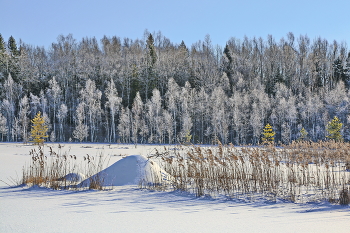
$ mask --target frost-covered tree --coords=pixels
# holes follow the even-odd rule
[[[186,137],[187,135],[191,135],[192,127],[193,125],[192,120],[189,114],[187,113],[186,113],[182,115],[181,119],[182,123],[182,127],[180,132],[179,135],[179,141],[182,142],[186,141]]]
[[[136,145],[138,141],[139,133],[141,130],[141,124],[143,119],[142,115],[143,111],[143,103],[141,98],[139,92],[137,92],[133,103],[131,113],[132,111],[132,140],[135,145]]]
[[[49,88],[47,91],[47,93],[50,99],[50,104],[52,105],[52,109],[53,113],[52,116],[53,116],[52,120],[53,126],[53,133],[55,136],[56,138],[56,119],[58,108],[60,105],[62,93],[62,91],[55,77],[53,77],[49,82]]]
[[[3,110],[4,110],[4,114],[6,119],[9,119],[10,116],[14,117],[14,105],[10,103],[6,98],[1,105]],[[7,129],[8,127],[7,136],[8,140],[13,137],[12,132],[13,123],[14,119],[12,120],[8,120],[7,123]]]
[[[8,134],[7,120],[1,113],[0,111],[0,127],[1,141],[4,141],[4,135],[8,136],[6,135],[8,135],[7,132]]]
[[[48,111],[48,105],[47,101],[48,102],[43,90],[41,90],[40,93],[40,108],[42,109],[42,113],[47,113]]]
[[[263,115],[260,107],[257,103],[253,103],[252,106],[251,116],[250,119],[250,124],[252,128],[252,143],[254,144],[258,144],[259,142],[260,137],[261,133],[261,125],[263,125]]]
[[[24,143],[27,143],[29,138],[28,132],[29,122],[29,112],[30,114],[29,107],[29,101],[26,95],[21,99],[20,104],[19,116],[19,120],[21,127],[21,135]]]
[[[173,78],[170,78],[168,81],[168,90],[165,95],[165,102],[169,112],[172,116],[172,119],[174,119],[172,127],[173,127],[173,133],[172,138],[176,138],[177,134],[177,126],[178,128],[177,122],[179,118],[180,114],[179,106],[180,100],[180,95],[179,91],[180,89],[179,87]]]
[[[149,128],[149,137],[148,141],[157,143],[162,141],[163,131],[162,110],[161,101],[162,101],[159,90],[155,89],[154,89],[152,93],[152,95],[151,99],[147,101],[145,105],[146,111],[146,118]]]
[[[7,124],[8,130],[9,128],[7,138],[11,138],[11,131],[13,123],[13,119],[15,118],[15,106],[16,104],[15,99],[16,101],[15,92],[15,83],[10,73],[9,74],[7,80],[5,80],[4,85],[4,99],[2,105],[3,110],[4,108],[4,113],[7,120]]]
[[[89,79],[88,79],[85,84],[85,88],[81,89],[80,94],[80,99],[86,109],[88,126],[90,131],[89,136],[90,134],[90,141],[93,143],[96,137],[96,133],[99,129],[98,124],[98,122],[100,119],[102,109],[101,108],[101,100],[102,92],[96,88],[95,82]]]
[[[0,112],[7,120],[7,135],[3,135],[4,140],[17,140],[22,139],[21,102],[26,95],[29,103],[28,118],[33,118],[38,111],[46,114],[52,125],[54,134],[57,140],[66,141],[78,124],[75,112],[81,102],[84,106],[84,117],[82,121],[89,133],[88,141],[118,141],[121,109],[124,108],[124,118],[128,118],[129,136],[120,139],[126,142],[176,142],[187,134],[185,128],[190,128],[191,142],[212,143],[215,136],[220,140],[237,144],[259,143],[261,128],[268,122],[272,123],[276,132],[275,140],[287,143],[297,139],[302,125],[308,133],[309,139],[314,141],[323,140],[327,135],[326,126],[335,114],[344,125],[343,134],[345,140],[349,141],[350,105],[349,84],[350,54],[346,43],[330,42],[322,38],[311,39],[306,36],[295,36],[290,32],[284,37],[276,39],[271,35],[266,38],[230,38],[223,50],[218,46],[213,46],[209,35],[189,47],[183,42],[177,46],[159,32],[145,32],[144,37],[136,40],[126,38],[122,40],[116,36],[102,38],[101,43],[94,37],[77,40],[71,35],[61,36],[47,49],[26,44],[6,43],[0,41]],[[157,114],[152,101],[154,88],[159,91],[160,107]],[[133,107],[138,92],[144,102],[141,110],[136,113]]]
[[[211,124],[211,116],[209,95],[205,92],[204,88],[202,88],[198,91],[197,91],[194,97],[194,107],[195,105],[194,112],[194,121],[193,126],[194,130],[193,131],[194,139],[196,139],[201,143],[208,143],[206,140],[206,136],[212,135],[211,134],[211,130],[208,130]]]
[[[84,107],[84,103],[80,103],[77,108],[76,111],[76,126],[73,132],[73,138],[75,138],[79,140],[81,142],[88,137],[88,127],[85,123],[84,125],[85,114]]]
[[[34,117],[37,113],[37,111],[38,113],[41,106],[40,103],[40,97],[37,96],[31,93],[29,94],[30,98],[30,106],[31,114],[31,118],[35,118]]]
[[[171,114],[166,110],[164,110],[163,113],[163,118],[165,131],[167,134],[168,140],[168,144],[172,144],[173,142],[173,130],[174,120]]]
[[[117,139],[116,132],[116,120],[115,118],[117,113],[120,111],[121,99],[118,95],[118,93],[113,80],[111,79],[105,91],[105,93],[107,100],[106,104],[110,111],[110,118],[111,116],[110,123],[110,134],[109,141],[116,142],[116,137]]]
[[[183,139],[188,133],[192,134],[193,121],[192,120],[191,114],[193,102],[193,92],[191,92],[191,88],[189,82],[186,82],[184,87],[181,90],[179,98],[179,106],[181,114],[179,119],[180,123],[180,130],[178,136],[177,134],[178,138],[179,141],[183,141]]]
[[[228,113],[227,113],[225,101],[227,98],[224,92],[221,87],[217,87],[219,88],[215,88],[213,92],[210,100],[211,104],[211,123],[213,131],[213,138],[215,139],[219,139],[222,143],[226,144],[228,137],[228,132],[229,134],[228,128],[229,124]]]
[[[64,134],[65,136],[64,129],[64,123],[67,116],[68,110],[66,105],[62,103],[57,113],[58,122],[59,128],[59,136],[58,138],[61,142],[65,140]]]
[[[130,116],[130,110],[127,108],[122,108],[122,110],[120,116],[118,128],[120,138],[122,143],[129,143],[130,141],[130,131],[131,127]]]

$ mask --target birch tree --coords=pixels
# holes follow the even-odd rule
[[[7,137],[8,129],[7,124],[7,120],[0,112],[0,127],[1,141],[4,141],[4,135],[6,135]]]
[[[119,121],[118,129],[120,138],[122,143],[129,143],[130,141],[130,131],[131,127],[130,116],[130,110],[127,108],[122,108]]]
[[[84,103],[79,103],[79,104],[76,110],[76,126],[73,132],[73,134],[72,136],[80,141],[80,143],[85,139],[88,137],[88,129],[89,127],[84,123],[85,115],[84,107]]]
[[[21,135],[24,143],[27,143],[29,138],[28,131],[29,124],[30,120],[28,115],[30,111],[29,110],[29,102],[27,96],[25,96],[21,99],[20,104],[19,119],[21,127]]]
[[[132,106],[132,140],[135,145],[137,144],[140,131],[141,131],[141,124],[143,119],[142,115],[143,111],[143,103],[141,98],[139,92],[137,92]]]
[[[58,122],[59,130],[59,135],[58,140],[62,142],[65,141],[64,123],[67,116],[68,111],[67,106],[63,103],[62,103],[57,113]]]
[[[102,94],[100,90],[96,89],[96,87],[95,82],[89,79],[86,82],[85,87],[80,92],[80,96],[81,102],[84,102],[84,105],[87,110],[87,119],[90,132],[89,134],[90,136],[90,141],[93,143],[96,137],[96,133],[98,130],[98,120],[100,119],[101,113],[101,98]]]
[[[111,125],[110,130],[111,134],[109,138],[109,141],[116,142],[116,137],[117,139],[116,132],[116,121],[115,117],[117,113],[118,113],[120,109],[121,99],[122,98],[118,97],[118,93],[113,80],[111,79],[105,91],[105,93],[107,100],[106,106],[109,107],[111,120],[110,119]]]
[[[51,101],[50,102],[52,105],[53,114],[51,115],[53,116],[52,120],[53,128],[53,133],[56,137],[56,121],[57,109],[60,105],[62,91],[55,77],[53,77],[49,82],[49,88],[47,91],[48,96],[49,96]]]

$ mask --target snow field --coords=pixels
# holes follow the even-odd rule
[[[298,204],[280,201],[273,203],[266,203],[266,200],[257,200],[253,203],[232,199],[219,195],[215,198],[206,196],[197,198],[194,194],[176,191],[168,192],[162,192],[139,189],[136,184],[115,185],[112,190],[104,191],[89,190],[85,191],[56,190],[34,187],[30,188],[26,187],[9,188],[6,184],[0,182],[0,232],[144,232],[282,232],[335,232],[348,232],[350,216],[349,207],[343,207],[325,202],[320,203]],[[124,146],[116,145],[88,144],[64,144],[64,148],[70,148],[70,154],[75,154],[80,158],[87,154],[94,155],[102,151],[110,158],[109,165],[118,164],[114,162],[122,161],[122,153],[126,158],[124,166],[135,165],[135,160],[140,156],[125,156],[132,155],[140,155],[145,156],[154,153],[154,146],[139,146],[135,148],[131,145]],[[14,143],[2,143],[0,147],[0,180],[7,181],[9,177],[16,177],[16,172],[20,176],[23,165],[31,160],[28,151],[33,147]]]

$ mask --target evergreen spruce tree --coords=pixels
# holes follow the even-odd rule
[[[326,130],[328,134],[327,138],[332,139],[330,140],[334,140],[337,142],[341,142],[343,141],[343,137],[341,134],[341,130],[343,125],[344,124],[340,122],[339,118],[335,116],[331,122],[328,122],[327,127],[326,125]]]
[[[339,82],[339,80],[341,80],[345,81],[345,72],[343,68],[342,61],[339,57],[333,62],[333,74],[334,80],[335,82]]]
[[[13,36],[10,36],[8,43],[8,47],[12,55],[13,56],[17,56],[19,55],[19,51],[18,51],[15,39],[14,40]]]
[[[275,133],[273,130],[271,125],[269,124],[267,124],[263,130],[262,136],[262,140],[263,144],[274,143],[274,139]]]
[[[148,90],[145,91],[147,92],[146,95],[148,99],[150,97],[152,92],[155,88],[159,89],[159,84],[160,84],[157,76],[155,73],[155,67],[154,67],[157,60],[157,56],[154,44],[154,40],[152,34],[149,34],[147,41],[146,40],[147,46],[147,53],[148,51],[147,60],[148,58],[147,65],[147,74],[149,82],[149,86]]]
[[[346,60],[344,69],[343,80],[345,84],[345,85],[348,89],[350,86],[350,82],[349,84],[350,78],[350,52],[349,52]]]
[[[8,57],[5,53],[5,57],[0,60],[3,60],[0,64],[2,67],[0,68],[6,72],[2,72],[7,75],[9,73],[11,73],[13,80],[18,83],[21,81],[17,78],[19,78],[20,70],[19,57],[20,53],[17,47],[15,39],[11,36],[8,41],[7,47],[8,47],[10,54]]]
[[[155,51],[154,40],[152,34],[149,34],[147,41],[147,47],[149,54],[149,55],[151,59],[151,66],[153,67],[157,60],[156,49]]]
[[[0,35],[0,54],[4,52],[5,52],[5,42],[1,34]]]
[[[5,43],[5,42],[1,34],[0,35],[0,83],[2,83],[3,83],[4,79],[4,75],[6,71],[7,73],[7,64],[5,50],[6,52]],[[1,89],[1,84],[0,85],[0,91]]]
[[[234,86],[233,79],[233,72],[232,68],[233,58],[232,58],[230,50],[228,45],[227,43],[224,49],[224,56],[228,59],[224,59],[223,64],[223,72],[225,72],[229,81],[230,86],[229,88],[232,93],[233,91],[233,84]]]
[[[48,129],[47,125],[45,125],[45,121],[43,116],[41,116],[41,112],[38,112],[36,116],[31,121],[33,125],[32,124],[31,136],[33,140],[34,145],[42,145],[46,139],[43,139],[48,137],[47,133]]]
[[[188,50],[186,46],[184,41],[182,40],[179,46],[179,48],[183,50],[188,52]]]

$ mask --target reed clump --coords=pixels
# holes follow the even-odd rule
[[[81,187],[78,185],[84,178],[91,177],[95,174],[101,171],[104,167],[106,159],[103,155],[95,156],[86,155],[79,159],[76,155],[70,155],[69,152],[62,152],[62,146],[58,145],[58,152],[55,152],[52,147],[48,147],[48,153],[44,153],[44,146],[39,146],[29,152],[31,159],[29,165],[24,165],[23,170],[21,184],[25,184],[29,186],[36,186],[49,188],[57,190],[62,189],[78,189],[82,188],[97,189],[102,189],[103,177],[97,176],[90,178],[89,187]]]
[[[236,147],[231,144],[225,146],[220,143],[216,146],[212,147],[188,146],[181,146],[171,150],[167,149],[163,152],[156,155],[163,169],[173,177],[171,189],[195,193],[198,196],[209,195],[213,196],[223,194],[230,197],[251,200],[262,197],[271,201],[282,199],[300,203],[325,200],[336,200],[340,203],[344,203],[345,191],[349,187],[350,175],[347,167],[350,160],[350,144],[331,141],[323,142],[296,142],[278,147],[271,144],[263,147]]]

